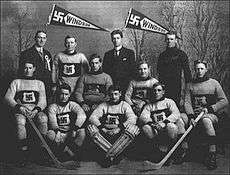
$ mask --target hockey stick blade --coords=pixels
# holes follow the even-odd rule
[[[52,160],[54,164],[54,167],[61,169],[75,169],[79,167],[79,166],[74,167],[72,163],[71,167],[69,164],[61,163],[56,157],[53,153],[52,151],[46,142],[38,129],[31,118],[27,116],[27,118],[30,124],[36,133],[43,145],[49,155]]]
[[[145,167],[147,166],[147,168],[145,168],[145,172],[146,171],[155,170],[160,169],[172,154],[184,139],[193,128],[193,125],[190,125],[188,129],[186,131],[173,147],[162,160],[158,163],[154,163],[149,161],[145,161]],[[195,123],[197,123],[201,118],[204,114],[206,112],[202,111],[197,117],[195,120]]]

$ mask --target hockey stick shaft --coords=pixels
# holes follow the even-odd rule
[[[53,153],[50,148],[46,142],[38,129],[31,118],[29,117],[27,117],[28,120],[30,124],[36,133],[43,145],[46,150],[53,161],[55,165],[55,166],[60,168],[63,167],[62,164],[56,157]]]
[[[149,164],[151,164],[151,169],[160,169],[163,165],[168,159],[180,144],[188,134],[193,128],[193,125],[190,125],[189,127],[179,140],[177,142],[167,154],[159,163],[154,163],[147,161],[145,161]],[[202,111],[197,117],[195,120],[195,123],[197,123],[201,118],[204,114],[204,111]]]

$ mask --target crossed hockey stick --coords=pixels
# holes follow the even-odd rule
[[[167,154],[160,162],[156,163],[151,162],[149,161],[145,161],[146,164],[147,162],[147,169],[143,170],[146,171],[154,170],[159,169],[160,169],[172,154],[184,139],[188,134],[188,133],[195,127],[191,124],[184,134],[182,136],[172,148]],[[203,110],[197,117],[195,120],[195,123],[197,123],[205,113]]]

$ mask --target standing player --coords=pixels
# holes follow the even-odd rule
[[[5,95],[5,100],[8,105],[13,109],[14,113],[14,118],[16,125],[16,130],[17,134],[18,144],[17,144],[21,161],[26,161],[27,156],[28,152],[28,130],[26,129],[27,117],[33,118],[37,122],[39,131],[44,135],[46,134],[47,130],[47,117],[42,111],[47,106],[46,98],[45,87],[43,82],[34,78],[34,73],[36,68],[32,58],[24,61],[24,74],[21,78],[13,80],[10,85]]]
[[[199,123],[202,125],[205,133],[208,137],[209,145],[208,144],[207,156],[205,161],[205,165],[206,165],[208,169],[217,169],[216,156],[216,147],[215,142],[216,134],[214,126],[218,123],[218,116],[223,108],[224,108],[228,105],[228,101],[222,88],[218,81],[208,77],[207,72],[208,71],[207,66],[207,62],[199,60],[194,62],[196,78],[190,83],[189,83],[186,89],[185,100],[185,110],[190,120],[194,120],[197,115],[203,110],[207,112],[202,118]]]
[[[111,34],[111,40],[114,46],[114,48],[113,49],[106,52],[103,59],[103,71],[108,74],[112,77],[113,83],[118,84],[120,85],[122,92],[124,94],[128,86],[130,79],[131,81],[134,77],[135,71],[135,58],[134,51],[124,47],[122,44],[123,35],[122,31],[118,30],[114,30]]]
[[[59,53],[55,56],[54,61],[52,73],[52,77],[53,83],[57,85],[56,86],[60,85],[64,83],[68,84],[71,88],[71,93],[73,92],[77,82],[78,78],[86,72],[87,72],[89,67],[88,65],[88,61],[84,54],[82,53],[76,52],[76,49],[75,51],[77,45],[76,38],[72,36],[67,35],[65,38],[65,47],[66,47],[65,51]],[[55,86],[52,91],[55,92],[56,88]]]
[[[40,30],[36,32],[35,37],[35,44],[30,48],[24,51],[20,54],[19,63],[19,75],[23,75],[24,71],[24,66],[25,62],[28,58],[32,60],[34,63],[34,67],[36,67],[36,71],[34,72],[34,76],[38,79],[44,82],[46,90],[46,94],[49,101],[49,97],[53,94],[51,94],[52,84],[51,74],[52,66],[52,60],[50,52],[44,48],[45,45],[47,40],[47,36],[45,31]]]
[[[153,92],[153,96],[150,103],[145,106],[141,114],[140,118],[140,122],[143,127],[142,128],[144,133],[148,139],[152,140],[152,144],[156,144],[159,143],[160,152],[161,153],[159,154],[164,156],[167,152],[167,146],[172,147],[175,143],[177,139],[178,133],[178,127],[176,123],[180,117],[180,113],[177,107],[175,102],[171,99],[167,98],[164,97],[165,92],[164,85],[160,83],[155,83],[152,88]],[[154,159],[158,156],[154,153],[150,159]],[[161,155],[160,158],[162,159]]]
[[[125,99],[132,107],[135,113],[135,114],[139,116],[145,104],[149,103],[150,91],[153,85],[159,81],[154,78],[150,77],[150,70],[149,65],[144,61],[140,61],[137,66],[138,70],[138,77],[130,82],[127,90],[125,94]]]
[[[191,80],[191,74],[189,66],[188,58],[185,52],[177,48],[177,36],[175,32],[171,32],[167,34],[165,40],[167,44],[167,48],[164,52],[160,54],[158,61],[157,67],[157,71],[159,75],[158,80],[164,84],[166,89],[166,93],[165,95],[166,97],[174,100],[179,108],[180,108],[182,100],[181,97],[181,87],[182,71],[184,72],[185,82],[186,83],[190,82]]]
[[[77,83],[75,94],[75,99],[82,107],[86,114],[90,115],[93,110],[97,107],[97,105],[108,100],[107,92],[108,88],[112,85],[112,80],[110,76],[108,74],[104,73],[101,67],[102,65],[102,60],[99,55],[95,54],[94,54],[90,56],[90,61],[89,59],[90,65],[90,72],[86,74],[82,75]]]
[[[107,162],[110,166],[113,161],[133,140],[139,133],[139,129],[136,124],[137,117],[130,106],[127,102],[121,100],[121,92],[120,87],[116,86],[111,86],[108,91],[110,98],[110,100],[101,104],[94,110],[89,119],[90,124],[88,127],[89,134],[95,144],[101,148],[106,154],[104,162]]]
[[[56,103],[51,104],[48,108],[48,113],[49,123],[50,129],[47,134],[48,139],[53,143],[54,148],[58,154],[59,156],[64,150],[65,147],[71,157],[72,158],[76,160],[76,158],[79,160],[80,156],[80,148],[82,145],[85,138],[85,130],[82,126],[86,119],[86,116],[82,108],[75,102],[69,100],[70,98],[71,89],[69,85],[64,83],[64,84],[60,85],[57,90],[57,99]],[[76,154],[77,158],[75,155]]]

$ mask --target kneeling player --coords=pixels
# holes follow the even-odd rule
[[[85,138],[85,129],[81,128],[84,123],[86,119],[86,117],[85,113],[81,107],[76,102],[70,101],[69,100],[71,92],[71,87],[67,84],[63,83],[65,84],[60,85],[57,90],[57,102],[53,104],[52,104],[48,107],[48,111],[49,123],[50,129],[47,134],[48,139],[53,143],[54,148],[58,155],[62,155],[63,151],[67,151],[71,157],[72,158],[76,160],[79,160],[80,156],[80,148],[82,145]]]
[[[17,146],[19,151],[21,162],[26,161],[28,150],[28,130],[26,129],[27,117],[34,119],[38,125],[38,129],[42,134],[46,134],[47,130],[47,116],[41,111],[46,107],[47,103],[46,101],[45,86],[43,82],[35,79],[34,75],[35,69],[34,62],[30,60],[26,60],[24,66],[24,72],[23,76],[18,79],[13,80],[10,85],[5,95],[5,100],[8,105],[14,110],[14,118],[16,122],[16,129],[18,142]]]
[[[117,86],[111,86],[108,91],[110,100],[101,104],[94,110],[89,119],[90,124],[88,128],[89,133],[94,143],[100,147],[106,153],[105,160],[108,160],[109,166],[113,162],[114,158],[116,158],[134,139],[139,133],[139,129],[136,125],[137,116],[134,113],[130,105],[126,102],[121,100],[121,89]]]
[[[153,140],[153,144],[159,143],[160,154],[162,159],[162,155],[165,155],[167,151],[167,146],[172,147],[175,143],[177,139],[178,133],[178,127],[176,123],[180,117],[180,113],[177,107],[175,102],[172,100],[164,97],[165,92],[164,87],[164,85],[160,83],[155,83],[152,88],[153,92],[153,97],[150,103],[145,106],[141,114],[140,118],[140,122],[142,125],[143,132],[149,139]],[[156,159],[157,155],[153,153],[150,158],[151,159]]]

